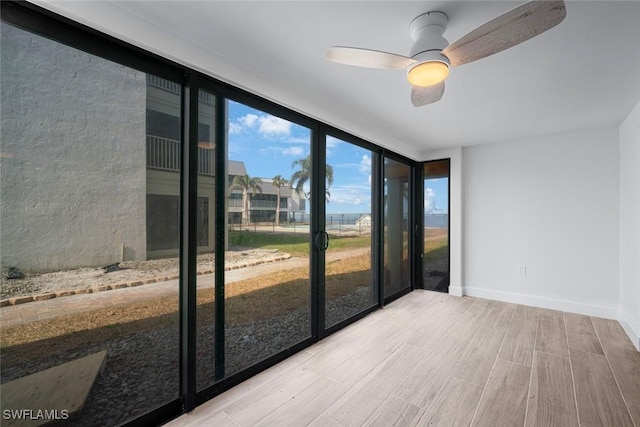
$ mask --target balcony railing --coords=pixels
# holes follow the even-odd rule
[[[177,83],[167,80],[151,74],[147,74],[146,79],[147,85],[154,87],[176,94],[181,94],[181,85]],[[214,105],[215,98],[214,95],[204,91],[199,91],[199,101],[212,105]]]
[[[180,141],[150,135],[146,135],[146,148],[147,168],[156,169],[176,172],[180,171],[181,147]],[[213,150],[198,147],[198,173],[203,175],[214,176],[213,157]]]

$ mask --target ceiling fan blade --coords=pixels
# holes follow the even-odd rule
[[[500,52],[523,42],[540,34],[562,22],[566,15],[566,7],[563,0],[554,1],[532,1],[510,11],[477,28],[444,49],[442,53],[448,57],[452,67],[475,61]]]
[[[431,86],[421,87],[423,86],[412,86],[411,95],[411,100],[414,106],[418,107],[430,104],[439,101],[442,97],[444,92],[445,86],[444,81],[439,83]]]
[[[372,68],[405,70],[408,66],[418,62],[411,58],[400,55],[375,50],[349,47],[335,46],[328,49],[325,55],[326,59],[332,62],[355,66]]]

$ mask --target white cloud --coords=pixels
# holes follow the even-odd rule
[[[370,174],[371,168],[371,158],[368,154],[364,154],[361,159],[359,167],[360,171],[361,172],[365,174]]]
[[[435,201],[435,193],[433,189],[428,187],[424,189],[424,208],[425,212],[432,212],[436,210]]]
[[[286,120],[270,115],[262,115],[258,118],[259,126],[258,132],[264,135],[274,136],[277,135],[289,135],[291,131],[291,127],[292,123]]]
[[[249,113],[244,116],[238,118],[238,122],[244,126],[250,128],[254,127],[254,126],[256,122],[259,118],[258,116],[254,114]]]
[[[293,146],[291,147],[285,148],[281,151],[283,155],[288,155],[299,156],[303,155],[304,151],[303,147],[297,146]]]
[[[230,134],[239,134],[242,130],[242,126],[240,123],[234,122],[229,122],[229,125],[228,130]]]
[[[239,117],[234,121],[229,123],[229,134],[238,134],[247,130],[257,130],[257,132],[263,136],[286,136],[290,135],[292,123],[283,119],[267,114],[260,114],[260,115],[249,113],[240,117]]]

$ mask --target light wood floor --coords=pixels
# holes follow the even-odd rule
[[[382,426],[444,425],[449,426],[594,426],[617,427],[640,426],[640,355],[616,321],[467,297],[461,298],[425,291],[416,291],[221,395],[172,422],[169,426],[318,426],[322,427],[375,425]]]

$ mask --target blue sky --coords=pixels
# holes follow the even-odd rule
[[[253,177],[271,178],[279,174],[288,180],[295,171],[292,167],[292,162],[306,157],[310,151],[310,131],[306,128],[236,102],[229,101],[229,160],[244,161],[248,174]],[[334,183],[329,189],[330,194],[327,213],[363,213],[371,211],[371,155],[370,151],[334,138],[329,137],[327,141],[327,163],[334,168]],[[425,207],[431,210],[446,211],[446,183],[441,180],[429,180],[429,190],[425,190]]]

